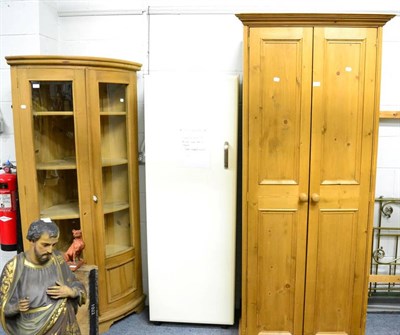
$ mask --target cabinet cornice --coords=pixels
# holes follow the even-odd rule
[[[298,13],[300,14],[292,13],[247,13],[243,14],[235,14],[242,21],[244,25],[252,27],[263,26],[263,27],[270,26],[311,26],[339,26],[362,27],[381,27],[396,15],[382,14],[326,14]]]
[[[32,66],[32,65],[55,66],[76,66],[99,67],[103,67],[136,71],[140,71],[142,64],[123,60],[108,58],[93,57],[77,56],[73,56],[43,55],[25,55],[21,56],[7,56],[6,58],[8,65],[27,65]]]

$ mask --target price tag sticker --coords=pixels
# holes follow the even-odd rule
[[[12,194],[0,194],[0,208],[8,208],[8,209],[12,208],[11,195]]]

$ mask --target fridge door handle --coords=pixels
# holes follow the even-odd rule
[[[228,169],[229,165],[229,142],[225,141],[224,146],[224,168],[227,169]]]

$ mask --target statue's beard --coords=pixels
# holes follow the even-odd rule
[[[36,258],[40,264],[44,264],[48,262],[51,256],[51,254],[47,253],[43,254],[39,254],[35,248],[35,254]]]

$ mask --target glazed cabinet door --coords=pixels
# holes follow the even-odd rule
[[[279,330],[285,334],[302,334],[304,297],[307,223],[308,215],[308,183],[309,173],[312,46],[312,28],[251,28],[250,41],[248,141],[244,146],[244,152],[248,154],[247,237],[247,262],[246,289],[243,295],[247,298],[246,318],[247,335],[274,334]]]
[[[305,314],[305,335],[326,334],[363,334],[365,326],[366,290],[366,268],[369,257],[367,253],[369,240],[368,230],[369,204],[371,188],[371,179],[375,107],[377,97],[376,88],[377,28],[314,28],[314,53],[310,187]]]
[[[92,150],[91,155],[94,178],[92,199],[96,223],[96,233],[98,237],[97,263],[99,268],[100,323],[116,308],[130,310],[141,283],[140,270],[140,249],[138,231],[139,231],[138,178],[137,149],[136,84],[135,74],[124,71],[104,71],[88,69],[87,73],[88,79],[88,103],[91,145]]]
[[[39,218],[51,218],[60,227],[60,237],[57,248],[62,251],[66,251],[72,240],[72,229],[87,229],[84,233],[89,243],[93,243],[91,239],[92,234],[89,222],[90,203],[86,200],[89,189],[89,178],[82,178],[79,172],[81,167],[89,165],[86,139],[87,123],[86,125],[85,78],[84,70],[80,69],[50,68],[28,68],[21,67],[12,69],[13,81],[13,108],[18,176],[22,228],[24,237],[30,223]],[[93,259],[93,254],[90,249],[84,252],[88,259]]]

